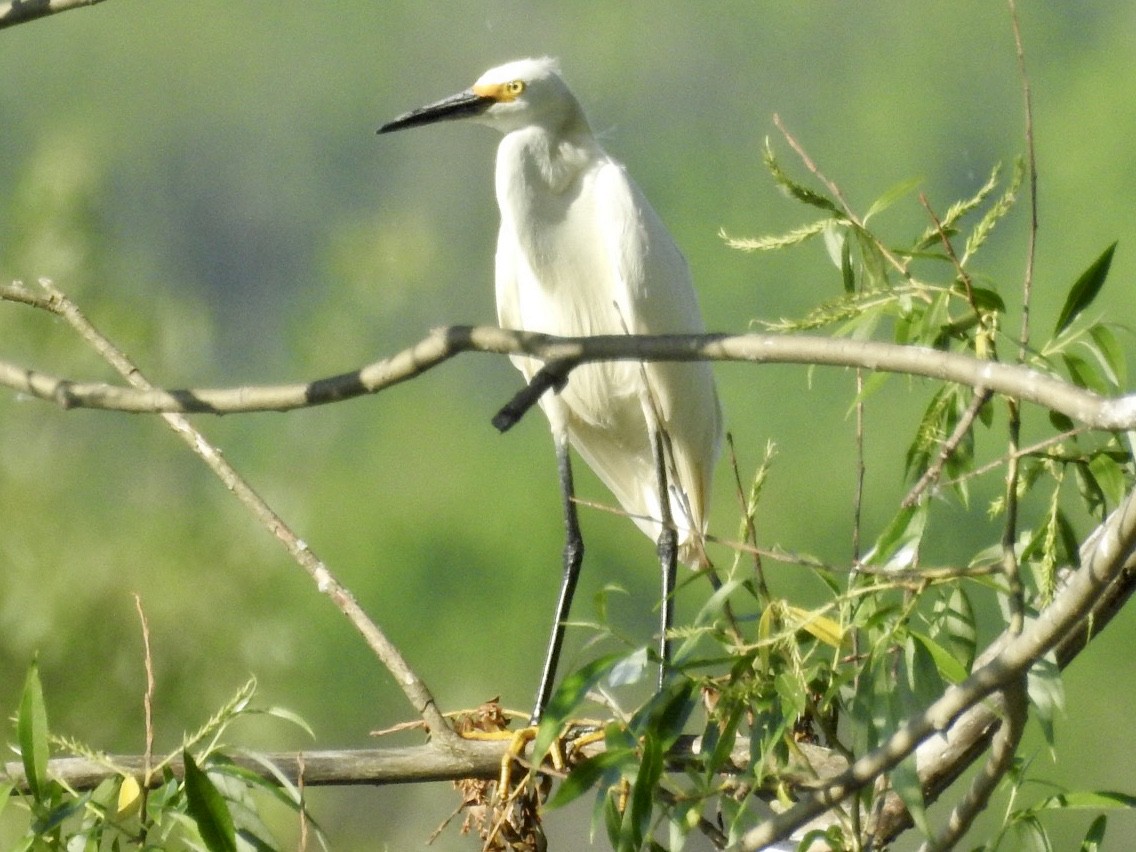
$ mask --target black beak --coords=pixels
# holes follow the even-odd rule
[[[479,95],[469,90],[408,112],[381,126],[377,132],[381,134],[412,127],[424,125],[445,120],[451,120],[478,115],[495,102],[495,98]]]

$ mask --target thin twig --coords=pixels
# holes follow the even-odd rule
[[[1024,363],[1029,350],[1031,297],[1038,224],[1037,179],[1030,85],[1025,66],[1024,52],[1015,0],[1008,0],[1009,9],[1023,94],[1026,144],[1029,168],[1030,224],[1027,246],[1027,255],[1022,292],[1022,317],[1017,360]],[[1020,630],[1024,621],[1024,594],[1015,547],[1017,536],[1018,482],[1019,468],[1017,452],[1019,447],[1021,426],[1021,410],[1016,401],[1011,399],[1008,403],[1009,415],[1008,431],[1010,460],[1007,466],[1006,482],[1005,519],[1002,538],[1003,562],[1009,584],[1010,625],[1012,630]]]
[[[1031,299],[1039,222],[1038,209],[1038,182],[1031,88],[1025,64],[1025,56],[1015,0],[1008,0],[1011,22],[1022,89],[1027,154],[1030,210],[1030,221],[1022,297],[1022,322],[1019,340],[1019,360],[1024,360],[1028,352],[1030,333]]]
[[[1047,448],[1061,443],[1069,439],[1085,433],[1086,429],[1082,427],[1077,427],[1049,437],[1017,450],[1013,455],[1020,459],[1037,453]],[[1007,454],[994,459],[966,473],[942,483],[944,487],[951,487],[959,483],[973,479],[991,472],[1001,467],[1007,463],[1011,455]]]
[[[206,439],[180,413],[162,413],[162,417],[170,428],[181,438],[261,524],[281,542],[292,557],[308,574],[321,592],[329,596],[363,636],[369,646],[391,673],[406,697],[425,722],[436,739],[450,741],[456,738],[438,709],[426,685],[411,669],[397,649],[364,612],[348,589],[341,585],[304,541],[300,539]],[[149,393],[154,390],[135,365],[85,318],[76,305],[48,280],[42,278],[40,283],[52,304],[54,312],[65,319],[82,338],[135,388]]]
[[[306,852],[308,840],[308,819],[306,797],[306,762],[304,752],[299,752],[296,757],[296,782],[298,802],[299,834],[298,848],[299,852]]]
[[[743,541],[750,546],[749,551],[752,557],[756,587],[762,607],[767,606],[772,600],[763,569],[762,556],[758,545],[755,518],[756,506],[752,504],[753,497],[748,497],[742,482],[732,433],[726,432],[726,439],[731,467],[734,478],[735,492],[742,518],[743,527],[742,531]],[[758,472],[758,477],[768,462],[769,451]],[[738,550],[739,555],[744,551]]]
[[[987,389],[978,387],[951,434],[943,443],[934,461],[912,487],[901,503],[902,508],[909,508],[917,503],[924,491],[938,480],[946,464],[970,430],[975,420],[985,404],[989,401],[991,394]]]
[[[134,594],[135,607],[140,620],[143,641],[146,688],[143,702],[145,738],[144,745],[141,802],[140,811],[140,824],[144,832],[148,823],[146,818],[148,795],[152,779],[153,747],[154,741],[153,712],[153,698],[155,691],[155,682],[149,628],[139,594]]]
[[[971,277],[958,257],[950,240],[943,227],[942,222],[930,204],[924,192],[919,192],[919,200],[931,219],[934,227],[947,255],[955,267],[958,278],[964,286],[967,301],[975,315],[981,320],[983,316],[975,300]]]
[[[774,114],[773,119],[775,125],[806,167],[828,190],[839,202],[845,216],[860,232],[871,238],[881,253],[896,270],[905,278],[909,277],[907,262],[900,261],[890,249],[871,234],[866,227],[863,220],[855,213],[838,185],[823,174],[801,144],[787,129],[778,114]]]

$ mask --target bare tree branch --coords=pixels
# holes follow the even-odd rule
[[[94,5],[104,0],[12,0],[0,4],[0,29],[13,26],[65,11]]]
[[[586,363],[611,360],[726,361],[854,367],[919,376],[966,385],[1037,404],[1098,430],[1136,429],[1136,393],[1110,399],[1031,368],[923,347],[802,335],[728,334],[638,336],[620,335],[568,338],[482,326],[452,326],[431,331],[424,339],[391,356],[346,373],[303,383],[218,389],[165,390],[130,388],[102,383],[78,383],[0,360],[0,385],[67,407],[88,407],[136,413],[200,413],[223,414],[262,411],[283,411],[319,405],[374,393],[417,376],[465,351],[530,356],[556,366],[548,375],[538,373],[535,391],[524,390],[498,415],[513,423],[538,401],[539,392],[556,387],[573,368]],[[8,288],[0,287],[0,300],[9,298]],[[21,291],[18,302],[32,303]]]
[[[295,753],[270,753],[252,757],[228,750],[226,756],[239,766],[274,782],[275,778],[264,764],[269,763],[294,784],[302,777],[305,786],[347,785],[365,784],[376,785],[452,780],[463,778],[496,778],[500,771],[501,759],[510,741],[504,739],[500,741],[478,740],[460,740],[458,748],[440,747],[434,744],[397,748],[316,751]],[[76,791],[93,789],[107,779],[125,774],[143,779],[145,769],[144,757],[136,755],[108,755],[103,761],[82,757],[55,758],[49,762],[47,772],[50,777],[65,783]],[[21,762],[4,764],[2,775],[20,789],[26,789],[26,776]],[[184,766],[179,755],[167,764],[176,777],[182,777]],[[155,786],[164,782],[159,774],[149,781]]]
[[[950,850],[961,840],[975,820],[985,809],[998,784],[1011,767],[1028,718],[1028,697],[1024,676],[1015,684],[1002,693],[1007,713],[1005,721],[994,736],[990,757],[964,797],[953,808],[947,820],[947,825],[938,837],[926,840],[919,852],[932,852],[936,850]]]
[[[321,592],[329,596],[363,636],[368,645],[390,672],[408,700],[440,743],[451,743],[458,739],[443,717],[426,685],[410,667],[396,647],[362,609],[348,589],[338,582],[323,562],[288,526],[207,440],[182,414],[166,412],[161,415],[168,425],[192,450],[266,529],[282,543],[292,557],[308,574]],[[91,324],[73,303],[49,281],[41,279],[40,283],[52,305],[52,310],[60,316],[137,391],[150,394],[154,389],[131,361]]]
[[[277,778],[265,764],[269,764],[288,780],[308,786],[386,785],[444,781],[472,778],[492,780],[499,777],[502,759],[512,743],[507,739],[460,739],[444,746],[434,742],[416,746],[363,749],[265,753],[252,756],[227,749],[225,753],[235,764],[275,783]],[[46,774],[76,790],[91,790],[109,778],[130,775],[142,779],[146,762],[143,755],[108,755],[100,761],[86,757],[55,758],[49,762]],[[819,776],[832,776],[847,767],[847,761],[826,749],[807,743],[798,743],[789,757],[790,762],[779,770],[776,780],[771,773],[767,793],[774,794],[776,783],[811,784]],[[696,765],[703,760],[701,736],[684,735],[668,750],[667,761],[676,770]],[[20,790],[27,791],[27,779],[22,761],[0,764],[0,775]],[[751,742],[739,737],[731,753],[729,770],[743,772],[751,758]],[[589,758],[606,750],[602,739],[581,747],[581,755]],[[179,754],[166,764],[177,778],[182,776],[183,764]],[[150,783],[160,785],[163,779],[154,776]],[[527,747],[531,757],[531,742]]]

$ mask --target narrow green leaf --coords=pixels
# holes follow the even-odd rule
[[[17,720],[17,735],[24,769],[29,789],[34,799],[41,800],[46,793],[48,755],[48,725],[41,681],[38,674],[38,663],[33,661],[28,669]]]
[[[774,686],[781,703],[782,712],[784,716],[792,718],[801,715],[807,707],[807,701],[804,688],[797,677],[790,673],[782,671],[777,673],[774,678]]]
[[[1054,335],[1059,334],[1073,322],[1097,297],[1107,277],[1117,243],[1115,241],[1102,252],[1079,277],[1070,290],[1054,328]]]
[[[940,676],[951,683],[959,683],[967,677],[967,669],[945,648],[926,635],[915,631],[911,631],[912,637],[917,640],[929,654]]]
[[[738,728],[742,720],[743,714],[749,709],[743,702],[735,702],[731,707],[729,715],[725,719],[722,728],[718,731],[705,767],[705,779],[708,783],[718,771],[730,758],[736,741]],[[711,721],[709,726],[717,729],[718,723]]]
[[[1126,384],[1127,373],[1125,352],[1109,325],[1095,324],[1089,328],[1089,333],[1095,344],[1092,350],[1094,354],[1101,361],[1109,379],[1115,386],[1122,387]]]
[[[1075,422],[1066,415],[1055,411],[1050,411],[1048,416],[1051,423],[1056,430],[1063,432],[1070,431],[1076,427]]]
[[[618,781],[623,769],[635,765],[637,758],[633,750],[629,749],[607,750],[585,760],[573,768],[566,779],[562,781],[546,805],[549,808],[558,808],[568,804],[597,785],[607,788],[612,786]]]
[[[241,785],[251,790],[258,789],[290,809],[298,812],[302,806],[299,792],[295,784],[282,773],[279,768],[256,752],[244,752],[242,756],[263,767],[263,772],[254,771],[232,763],[213,763],[210,768],[210,772],[225,777],[234,779]],[[310,815],[308,815],[309,822],[312,822]]]
[[[590,690],[605,677],[620,661],[639,652],[636,650],[629,655],[625,653],[613,653],[594,660],[564,678],[560,686],[553,694],[544,713],[533,748],[534,761],[541,760],[558,734],[562,724],[582,701]]]
[[[92,792],[87,792],[82,795],[74,798],[67,797],[55,803],[53,807],[45,813],[40,814],[33,824],[33,829],[37,835],[48,835],[55,831],[65,822],[72,817],[83,812],[88,806],[92,796]]]
[[[840,255],[840,266],[843,288],[845,294],[853,294],[856,289],[856,283],[855,272],[851,260],[851,247],[850,242],[846,238],[842,243]]]
[[[1107,825],[1107,817],[1102,814],[1093,820],[1079,848],[1079,852],[1099,852],[1101,851]]]
[[[925,801],[917,770],[914,752],[902,761],[891,771],[890,776],[892,787],[907,807],[917,829],[927,836],[931,835],[930,827],[927,819]]]
[[[622,815],[617,806],[617,796],[614,791],[609,791],[600,798],[599,805],[602,809],[605,827],[609,841],[613,847],[618,847],[620,832],[622,822]],[[593,826],[595,822],[595,814],[593,814]]]
[[[777,184],[790,196],[804,203],[830,212],[840,216],[844,215],[836,203],[829,198],[792,180],[782,169],[776,158],[768,138],[766,138],[763,158],[766,166]]]
[[[1066,352],[1061,356],[1072,381],[1078,386],[1104,395],[1108,394],[1110,390],[1108,382],[1099,372],[1094,363],[1076,353]]]
[[[987,288],[973,287],[970,291],[976,306],[981,310],[1000,314],[1005,313],[1006,309],[1004,301],[996,291]]]
[[[1041,727],[1047,743],[1052,750],[1055,745],[1055,734],[1054,723],[1058,714],[1064,711],[1065,698],[1061,672],[1051,651],[1047,656],[1036,662],[1030,669],[1027,675],[1027,690],[1030,701],[1037,710],[1036,716]]]
[[[649,658],[646,646],[642,646],[636,651],[624,657],[612,666],[606,677],[608,686],[615,688],[636,683],[642,681],[647,670]]]
[[[687,678],[673,678],[666,683],[663,689],[650,698],[634,716],[629,725],[629,729],[632,733],[655,737],[660,741],[664,750],[669,749],[682,733],[686,723],[696,704],[693,695],[695,683]]]
[[[967,595],[961,586],[955,585],[946,598],[937,600],[933,610],[936,621],[935,638],[943,646],[965,671],[969,672],[974,660],[977,647],[977,635],[974,610]]]
[[[1036,852],[1052,852],[1053,848],[1047,833],[1038,818],[1031,812],[1024,816],[1017,818],[1013,824],[1014,834],[1017,839],[1018,845],[1011,848],[1025,850],[1036,850]]]
[[[200,769],[187,750],[183,754],[185,774],[185,788],[188,814],[194,821],[203,841],[210,852],[237,852],[237,844],[232,816],[221,794],[210,780],[205,772]]]
[[[917,177],[908,179],[897,184],[888,190],[873,202],[864,216],[862,221],[866,224],[871,218],[889,208],[902,198],[911,194],[923,182],[923,178]]]
[[[285,721],[289,722],[304,731],[310,737],[314,740],[316,738],[313,730],[304,718],[295,712],[287,708],[276,706],[271,706],[265,709],[256,711],[265,715]]]
[[[1107,453],[1102,452],[1094,455],[1089,461],[1088,466],[1098,485],[1105,496],[1114,506],[1119,504],[1127,490],[1127,478],[1123,466]]]
[[[1035,806],[1035,810],[1048,809],[1084,809],[1095,810],[1128,809],[1136,808],[1136,796],[1114,791],[1075,791],[1051,796],[1041,801]]]
[[[642,755],[638,772],[632,784],[627,806],[623,816],[618,848],[619,852],[637,852],[643,847],[643,840],[649,829],[653,810],[654,794],[663,773],[664,765],[664,753],[659,739],[649,733],[643,739],[641,745]]]
[[[865,564],[888,569],[904,569],[910,567],[916,559],[921,541],[925,530],[929,504],[925,502],[907,508],[901,509],[882,533],[864,559]]]

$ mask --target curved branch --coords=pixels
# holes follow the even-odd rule
[[[534,357],[557,365],[555,375],[544,379],[538,390],[551,388],[577,365],[598,361],[726,361],[855,367],[919,376],[966,385],[1037,404],[1095,429],[1124,430],[1136,428],[1136,394],[1109,399],[1034,369],[923,347],[800,335],[727,334],[635,336],[620,335],[568,338],[482,326],[453,326],[433,331],[417,343],[393,355],[353,371],[304,383],[219,389],[141,390],[100,383],[78,383],[0,361],[0,385],[67,407],[86,407],[137,413],[207,413],[216,414],[289,410],[330,403],[376,392],[415,377],[460,353],[469,351]],[[507,408],[513,422],[535,403],[538,395],[526,389]]]
[[[348,589],[338,582],[324,563],[249,484],[222,455],[182,414],[166,412],[160,415],[174,431],[269,532],[282,543],[293,559],[348,618],[393,677],[404,694],[439,743],[451,744],[458,738],[444,719],[424,681],[414,672],[393,643],[365,612]],[[152,393],[153,388],[128,357],[90,323],[74,303],[48,280],[42,278],[40,283],[46,293],[52,311],[63,317],[76,332],[127,381],[141,393]]]

